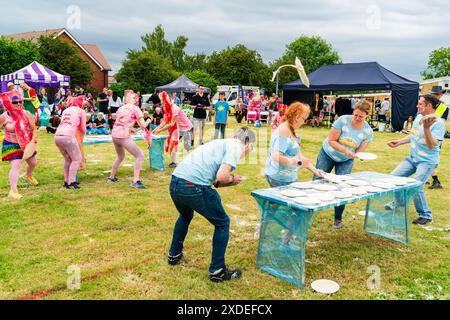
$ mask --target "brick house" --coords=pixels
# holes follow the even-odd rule
[[[54,35],[59,38],[68,42],[76,47],[81,57],[90,64],[94,76],[92,82],[87,86],[93,89],[95,94],[101,92],[104,87],[108,87],[109,83],[109,71],[112,70],[109,64],[99,48],[93,44],[81,44],[69,31],[64,28],[60,29],[53,29],[41,31],[37,31],[8,35],[8,37],[14,40],[28,40],[35,41],[42,36],[49,36]]]

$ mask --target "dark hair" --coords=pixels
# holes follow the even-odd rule
[[[429,94],[421,96],[423,97],[426,102],[428,105],[428,103],[432,105],[433,109],[435,109],[436,110],[440,103],[440,100],[435,97],[434,95]]]
[[[225,92],[221,92],[220,91],[219,96],[225,96]]]
[[[113,101],[116,102],[118,98],[118,95],[116,91],[113,91],[112,96]]]

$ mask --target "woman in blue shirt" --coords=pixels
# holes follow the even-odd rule
[[[276,187],[291,184],[298,181],[298,169],[301,166],[307,169],[317,176],[321,177],[321,171],[316,169],[312,163],[301,154],[300,139],[295,132],[305,123],[309,116],[311,111],[308,105],[296,102],[289,106],[285,116],[286,122],[280,125],[277,130],[273,133],[270,145],[269,156],[266,163],[265,172],[266,179],[271,187]]]
[[[364,152],[368,147],[369,143],[373,141],[373,130],[366,121],[371,111],[371,106],[366,100],[356,103],[353,115],[349,115],[341,116],[333,125],[332,130],[328,138],[324,141],[323,146],[318,156],[316,167],[330,174],[334,168],[337,175],[346,175],[351,173],[354,165],[354,161],[357,152]],[[342,228],[342,216],[345,206],[335,207],[335,220],[333,228],[338,229]]]

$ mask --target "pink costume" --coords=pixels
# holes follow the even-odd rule
[[[131,153],[136,159],[134,170],[134,178],[133,182],[139,181],[140,173],[144,159],[144,154],[131,137],[131,128],[138,119],[143,118],[143,113],[138,107],[134,105],[134,97],[131,95],[125,99],[126,104],[117,110],[116,119],[113,129],[112,134],[113,141],[117,155],[117,158],[113,165],[111,172],[111,177],[115,177],[118,169],[125,158],[125,150]],[[148,134],[146,133],[146,139],[148,139]]]
[[[77,140],[77,134],[79,133],[84,136],[86,129],[86,114],[84,110],[76,106],[72,106],[65,110],[62,116],[61,122],[55,134],[55,143],[65,160],[64,171],[65,183],[70,184],[76,181],[76,176],[81,164],[83,158],[80,146]]]
[[[187,117],[183,110],[177,106],[173,104],[172,106],[172,110],[173,116],[177,116],[177,121],[175,125],[176,126],[176,130],[172,132],[171,141],[176,141],[173,148],[170,152],[178,152],[179,148],[179,144],[180,132],[186,132],[190,131],[193,127],[193,126],[191,122]],[[185,147],[190,145],[191,141],[185,141]],[[168,121],[164,115],[164,122]],[[190,150],[189,146],[187,149]]]
[[[0,94],[0,98],[7,112],[3,113],[0,117],[3,120],[5,128],[5,137],[2,148],[3,158],[2,156],[3,161],[11,161],[11,168],[9,174],[10,186],[11,190],[16,190],[22,164],[22,160],[26,146],[30,143],[32,139],[33,131],[28,117],[23,108],[18,109],[13,107],[12,102],[12,98],[18,99],[22,99],[21,95],[19,91],[14,90],[6,93]],[[34,155],[30,158],[25,160],[27,164],[26,176],[30,177],[37,164],[36,158]]]
[[[256,120],[261,120],[261,115],[260,117],[262,106],[262,100],[260,99],[253,98],[250,103],[250,107],[249,105],[250,111],[253,111],[257,113]]]

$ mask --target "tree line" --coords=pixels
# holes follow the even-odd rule
[[[343,63],[342,58],[329,42],[320,37],[302,35],[287,45],[282,56],[274,61],[264,62],[260,53],[241,44],[215,51],[208,55],[204,53],[187,54],[186,50],[189,40],[186,36],[179,36],[172,42],[167,39],[162,25],[158,25],[152,32],[141,36],[142,48],[133,50],[128,50],[120,68],[116,74],[117,83],[112,86],[114,90],[121,92],[129,87],[146,94],[153,92],[155,87],[169,83],[184,74],[196,83],[200,83],[214,90],[219,85],[250,85],[265,88],[268,93],[275,92],[275,84],[271,82],[272,74],[279,66],[293,63],[296,56],[301,59],[307,73],[313,72],[324,65]],[[0,37],[0,74],[8,74],[26,66],[35,60],[57,72],[71,76],[71,86],[87,87],[93,78],[93,73],[88,62],[82,59],[77,50],[68,42],[52,36],[42,36],[35,42],[24,40],[17,41],[4,37]],[[450,76],[450,47],[437,49],[431,52],[427,68],[421,74],[426,79],[437,77]],[[299,79],[295,70],[289,68],[282,71],[280,75],[280,84]]]

